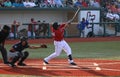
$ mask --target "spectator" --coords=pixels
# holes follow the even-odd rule
[[[115,4],[113,3],[112,3],[110,8],[112,12],[117,12],[117,9]]]
[[[100,3],[95,0],[94,0],[92,4],[90,5],[93,7],[100,8]]]
[[[46,3],[48,7],[54,7],[55,5],[55,4],[54,0],[46,0]]]
[[[115,7],[117,8],[117,13],[119,13],[120,15],[120,7],[119,6]]]
[[[20,27],[20,22],[18,22],[15,20],[14,20],[12,25],[11,26],[10,38],[13,39],[14,37],[14,40],[17,36],[18,30],[19,25]]]
[[[35,33],[37,39],[38,36],[38,39],[40,35],[40,31],[42,28],[41,21],[39,20],[36,22],[38,23],[38,27]]]
[[[66,3],[67,8],[68,6],[73,7],[73,1],[71,0],[67,0]]]
[[[36,2],[35,2],[37,6],[40,6],[43,2],[43,0],[36,0]]]
[[[117,21],[120,19],[120,17],[116,11],[114,14],[113,12],[114,20]]]
[[[109,21],[113,21],[114,20],[114,16],[112,11],[109,9],[106,15],[106,19]]]
[[[74,4],[79,0],[71,0],[73,1],[73,5]]]
[[[6,0],[4,3],[4,7],[12,7],[12,4],[10,0]]]
[[[38,5],[36,5],[34,0],[30,0],[30,3],[31,7],[36,7]]]
[[[15,0],[10,0],[12,4],[15,3]]]
[[[78,8],[82,6],[82,0],[77,0],[78,1],[74,4],[75,5],[73,6]]]
[[[0,7],[4,7],[4,3],[3,0],[1,0],[0,3]]]
[[[41,28],[40,33],[43,33],[43,35],[45,38],[48,28],[49,23],[48,25],[44,20],[42,24],[41,23],[42,30]]]
[[[81,20],[80,22],[77,26],[77,27],[79,31],[79,36],[81,37],[85,37],[85,27],[89,28],[88,27],[89,22],[86,20],[84,19],[86,18],[82,18],[82,22]]]
[[[23,2],[20,0],[15,0],[14,4],[13,2],[13,7],[24,7]]]
[[[37,30],[36,31],[36,36],[41,36],[41,34],[43,34],[42,37],[46,37],[46,36],[48,29],[49,24],[44,21],[42,22],[38,21],[39,23],[39,25],[37,26],[39,26]]]
[[[61,0],[54,0],[56,7],[64,7],[64,6]]]
[[[25,0],[25,2],[23,2],[24,6],[28,8],[29,7],[35,7],[36,5],[34,1],[32,0]]]
[[[84,7],[88,7],[88,5],[85,0],[82,0],[82,6]]]
[[[34,39],[35,36],[36,28],[36,24],[37,22],[33,19],[35,18],[31,18],[30,23],[28,26],[28,37],[33,37]]]

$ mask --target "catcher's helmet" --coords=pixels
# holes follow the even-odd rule
[[[29,39],[26,37],[20,37],[20,41],[27,41]]]
[[[58,26],[59,28],[58,22],[54,22],[53,25],[52,25],[55,30],[57,30]]]
[[[3,29],[9,31],[10,31],[10,27],[6,25],[4,25]]]

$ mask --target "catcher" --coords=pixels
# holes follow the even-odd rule
[[[33,49],[42,48],[47,48],[47,45],[44,44],[39,46],[30,46],[27,41],[27,38],[25,37],[21,37],[20,39],[20,43],[19,41],[18,43],[13,45],[11,49],[9,50],[8,57],[10,61],[10,62],[9,66],[13,67],[17,66],[14,64],[18,61],[17,65],[22,66],[26,66],[25,62],[24,64],[25,59],[29,56],[29,52],[27,51],[22,51],[27,48]]]

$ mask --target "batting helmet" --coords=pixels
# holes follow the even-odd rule
[[[57,30],[58,26],[59,28],[58,22],[54,22],[53,25],[52,25],[55,30]]]

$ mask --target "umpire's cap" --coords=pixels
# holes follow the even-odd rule
[[[59,22],[54,22],[53,25],[52,25],[55,30],[57,30],[58,26],[59,26],[58,23]]]
[[[27,41],[28,39],[29,38],[23,36],[21,37],[20,38],[21,43],[23,41]]]
[[[3,30],[5,30],[10,31],[10,27],[6,25],[4,25]]]

